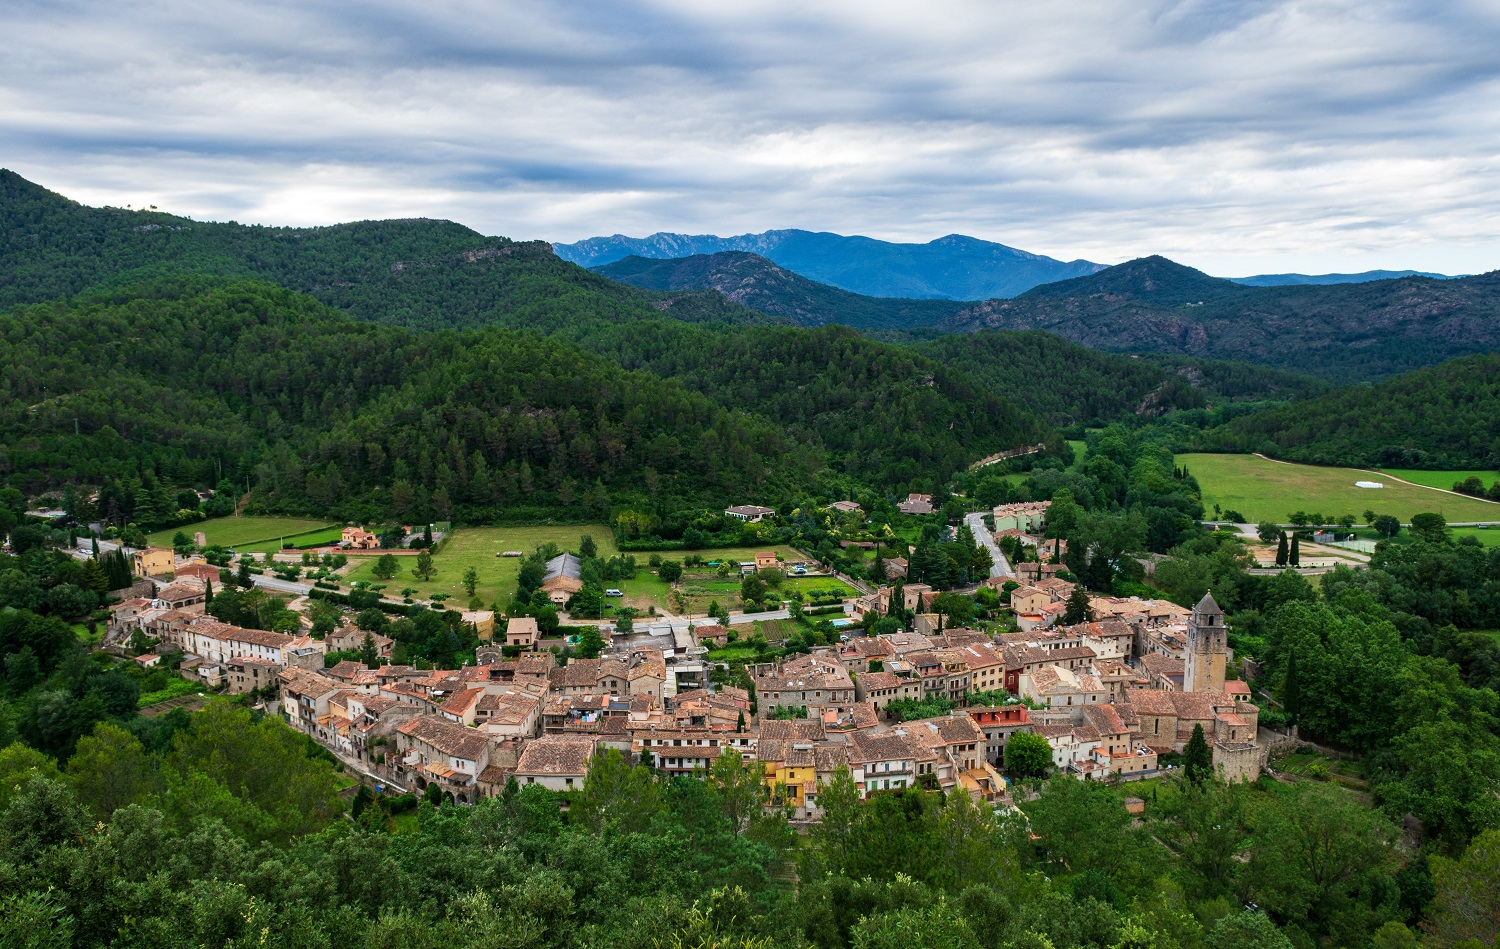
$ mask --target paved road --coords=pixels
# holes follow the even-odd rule
[[[992,557],[991,578],[1014,577],[1014,572],[1006,558],[999,548],[992,534],[984,522],[982,512],[975,512],[965,516],[965,523],[970,529],[976,540],[986,547]]]

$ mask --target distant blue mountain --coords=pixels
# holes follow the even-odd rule
[[[894,243],[863,237],[799,230],[777,230],[729,237],[659,233],[641,239],[619,235],[590,238],[571,244],[553,244],[557,256],[585,267],[599,267],[632,256],[653,259],[672,259],[734,251],[754,253],[806,278],[866,296],[891,298],[977,300],[1014,297],[1038,285],[1097,273],[1105,266],[1082,260],[1068,262],[961,235],[949,235],[924,244]]]
[[[1391,271],[1387,270],[1373,270],[1354,274],[1336,274],[1308,275],[1291,273],[1287,274],[1268,274],[1237,278],[1230,278],[1233,282],[1248,286],[1269,287],[1299,285],[1326,285],[1367,282],[1416,276],[1438,279],[1457,279],[1448,275],[1410,270]]]

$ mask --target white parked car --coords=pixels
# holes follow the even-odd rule
[[[615,588],[610,588],[605,591],[607,596],[612,597],[619,597],[623,596],[623,591]]]

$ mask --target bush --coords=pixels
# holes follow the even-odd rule
[[[389,799],[386,803],[386,810],[393,816],[412,812],[416,810],[419,802],[415,794],[407,793]]]

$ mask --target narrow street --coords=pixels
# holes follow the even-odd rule
[[[983,520],[983,512],[976,512],[965,515],[965,523],[970,529],[973,535],[990,553],[992,560],[992,566],[989,574],[991,578],[1014,577],[1014,572]]]

